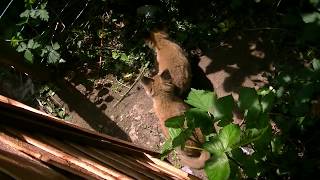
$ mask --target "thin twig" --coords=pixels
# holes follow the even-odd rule
[[[10,6],[13,1],[14,0],[11,0],[3,11],[1,15],[0,16],[0,20],[4,14]]]
[[[265,30],[281,30],[285,31],[287,29],[282,28],[278,28],[274,27],[276,28],[270,27],[263,27],[261,28],[247,28],[244,30],[250,31]]]
[[[131,88],[125,84],[121,82],[116,78],[116,82],[122,86],[126,88]]]
[[[133,88],[136,84],[141,78],[143,76],[144,72],[149,64],[149,62],[147,62],[143,67],[139,75],[136,79],[135,81],[131,86],[125,93],[113,106],[113,108],[117,106],[126,96]]]

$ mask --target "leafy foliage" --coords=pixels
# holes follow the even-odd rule
[[[184,146],[185,141],[190,137],[192,131],[198,126],[207,137],[207,141],[203,144],[203,148],[212,154],[212,158],[206,163],[205,170],[210,180],[211,179],[228,179],[231,173],[229,157],[238,158],[233,155],[234,150],[241,149],[246,149],[241,156],[246,156],[247,151],[254,151],[254,154],[250,153],[250,156],[254,156],[259,153],[266,155],[266,151],[258,151],[259,146],[263,146],[271,141],[271,138],[267,138],[266,135],[270,129],[269,114],[275,95],[274,91],[262,91],[258,94],[254,89],[248,88],[243,88],[240,90],[238,106],[245,114],[244,124],[240,127],[240,126],[232,123],[232,112],[233,111],[234,103],[232,96],[228,96],[217,98],[214,92],[192,89],[187,98],[186,102],[194,107],[185,112],[185,115],[171,118],[164,124],[169,127],[170,137],[165,146],[167,152],[169,148],[174,148],[178,146]],[[230,123],[226,124],[220,123],[221,129],[217,131],[213,129],[213,122],[220,122],[228,120]],[[263,161],[262,156],[260,159],[256,159],[256,161]],[[172,141],[172,146],[166,146],[171,143]],[[245,174],[250,172],[243,171]],[[247,168],[239,167],[245,170]],[[187,125],[185,127],[185,121]]]

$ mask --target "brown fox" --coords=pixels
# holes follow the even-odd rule
[[[152,98],[153,102],[153,108],[157,116],[160,121],[161,128],[166,138],[169,138],[168,130],[165,126],[165,121],[170,118],[176,116],[182,115],[189,107],[178,97],[174,93],[174,89],[173,80],[170,74],[169,70],[164,70],[162,73],[157,75],[152,78],[143,77],[141,80],[143,86],[147,94]],[[182,164],[186,165],[190,167],[199,169],[204,167],[206,160],[210,159],[210,154],[205,151],[201,151],[185,147],[184,149],[177,148],[178,154],[181,160]],[[200,130],[201,129],[196,129],[196,135],[191,137],[186,142],[186,146],[199,147],[199,144],[196,142],[204,143],[204,138]]]
[[[185,53],[181,47],[177,44],[169,40],[168,34],[163,30],[153,30],[145,40],[146,44],[156,52],[156,58],[158,66],[158,74],[161,74],[164,70],[168,69],[172,76],[173,82],[177,89],[177,95],[181,96],[186,94],[185,93],[189,90],[191,82],[191,67]]]

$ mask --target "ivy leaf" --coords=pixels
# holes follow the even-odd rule
[[[221,154],[222,155],[212,157],[211,159],[207,161],[204,168],[209,180],[226,180],[229,178],[230,174],[230,167],[228,159],[225,153]]]
[[[47,2],[46,2],[44,3],[43,3],[40,5],[41,9],[45,9],[47,5]]]
[[[33,63],[33,55],[31,51],[27,49],[24,54],[24,57],[31,63]]]
[[[22,42],[21,42],[19,46],[18,46],[16,50],[18,51],[16,52],[21,52],[25,51],[27,47],[26,43]]]
[[[42,50],[41,48],[41,52],[40,56],[43,57],[44,57],[44,55],[48,53],[48,49],[47,48],[43,48]]]
[[[57,42],[55,42],[52,46],[53,51],[54,50],[58,50],[60,47],[59,43]]]
[[[313,59],[312,62],[313,69],[316,71],[319,71],[320,69],[320,60],[318,59]]]
[[[217,120],[228,119],[232,119],[233,115],[232,112],[234,104],[234,100],[232,96],[230,95],[229,95],[218,99],[214,104],[213,107],[213,115]]]
[[[30,10],[26,10],[20,14],[20,17],[24,18],[22,17],[27,18],[30,16]]]
[[[262,113],[263,112],[268,112],[271,108],[275,99],[275,94],[272,92],[270,92],[270,93],[262,97],[261,102]]]
[[[226,126],[221,130],[220,130],[219,134],[219,138],[224,147],[225,151],[231,150],[231,149],[235,144],[239,143],[240,139],[241,131],[239,126],[234,124],[230,124]]]
[[[38,16],[39,15],[37,10],[32,10],[34,9],[30,10],[30,13],[29,14],[31,18],[36,19]]]
[[[188,96],[186,101],[185,102],[191,105],[204,111],[211,112],[213,107],[213,104],[216,99],[216,96],[214,92],[207,91],[201,90],[191,89],[191,91]]]
[[[239,107],[241,110],[245,110],[250,108],[254,105],[258,103],[259,103],[258,95],[257,94],[255,90],[256,89],[250,88],[245,87],[240,89],[239,98]]]
[[[36,42],[32,39],[31,38],[28,42],[27,47],[29,49],[35,49],[41,46],[40,45],[40,44]]]
[[[38,14],[41,20],[46,21],[48,21],[49,17],[49,15],[48,11],[44,9],[40,9],[39,11],[38,9]]]
[[[175,128],[179,128],[183,127],[185,119],[183,115],[181,116],[177,116],[170,118],[169,119],[165,121],[165,126],[168,127]]]
[[[60,54],[57,52],[53,50],[54,51],[50,51],[48,55],[48,63],[53,64],[57,64],[55,63],[59,62],[60,58]]]

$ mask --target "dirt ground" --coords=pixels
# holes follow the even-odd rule
[[[66,76],[64,80],[59,83],[60,89],[54,96],[57,102],[67,109],[71,116],[70,122],[85,128],[100,132],[132,142],[140,146],[159,152],[164,141],[164,137],[162,133],[157,119],[152,109],[152,102],[138,82],[121,102],[116,107],[114,105],[128,89],[130,85],[121,83],[112,75],[108,75],[99,79],[91,80],[92,68],[84,66]],[[257,33],[243,33],[231,34],[227,40],[214,42],[214,43],[207,42],[207,46],[201,48],[201,52],[198,57],[193,68],[198,70],[193,71],[194,81],[193,88],[204,88],[200,85],[208,81],[211,86],[205,89],[212,89],[212,85],[215,91],[220,97],[225,95],[232,94],[236,99],[238,90],[242,86],[253,87],[257,88],[262,86],[267,83],[266,78],[263,76],[272,69],[272,63],[273,53],[269,41],[264,40],[264,33]],[[194,174],[203,178],[203,172],[192,170]]]

